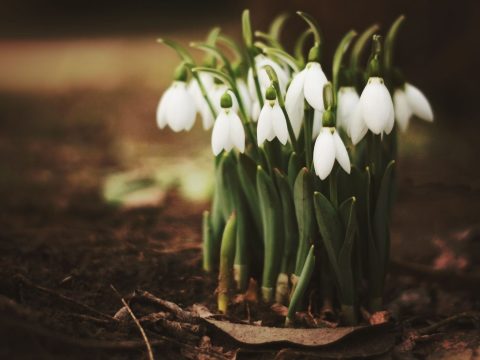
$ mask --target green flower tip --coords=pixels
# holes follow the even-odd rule
[[[222,108],[227,109],[231,108],[233,104],[232,99],[229,93],[227,92],[226,92],[222,95],[221,100],[221,106]]]
[[[271,85],[266,89],[265,96],[266,100],[267,100],[271,101],[276,100],[277,96],[275,88],[273,85]]]
[[[325,110],[322,116],[322,121],[323,127],[334,127],[335,125],[335,116],[333,111],[329,109]]]

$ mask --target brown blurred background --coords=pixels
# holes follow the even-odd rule
[[[328,59],[338,41],[347,30],[354,28],[360,31],[376,21],[385,28],[400,14],[406,14],[407,20],[400,36],[397,61],[405,70],[407,76],[431,97],[436,111],[463,121],[474,120],[479,68],[480,2],[472,0],[402,0],[380,1],[333,0],[199,1],[191,0],[140,2],[103,0],[89,3],[84,1],[2,1],[0,15],[0,89],[32,90],[36,87],[59,90],[63,87],[95,87],[111,89],[125,83],[138,82],[154,87],[166,85],[159,72],[171,70],[175,60],[170,52],[163,53],[153,40],[160,35],[171,35],[183,39],[199,38],[215,23],[234,35],[239,36],[239,16],[243,8],[250,7],[255,28],[265,29],[274,15],[282,11],[294,12],[299,9],[310,12],[317,17],[327,37],[326,51]],[[305,25],[293,15],[284,34],[285,40],[288,44]]]

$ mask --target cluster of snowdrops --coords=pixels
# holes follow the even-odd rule
[[[206,53],[202,63],[197,65],[186,48],[171,40],[158,39],[178,52],[182,62],[175,72],[174,81],[161,98],[157,110],[157,124],[162,129],[167,126],[176,132],[192,129],[198,114],[206,131],[212,128],[211,145],[215,159],[215,185],[211,209],[203,216],[203,266],[206,271],[219,273],[218,310],[227,312],[233,293],[245,291],[252,278],[260,284],[262,301],[288,305],[287,325],[295,321],[295,313],[315,301],[321,308],[336,312],[345,324],[356,324],[361,306],[375,312],[382,308],[384,284],[388,265],[390,243],[389,226],[391,208],[395,194],[395,162],[398,131],[406,131],[413,116],[432,122],[433,114],[428,101],[419,89],[407,82],[393,60],[395,40],[405,17],[400,16],[383,37],[377,34],[379,26],[373,25],[360,34],[350,30],[339,43],[331,64],[331,75],[324,72],[323,46],[324,42],[318,23],[311,15],[301,12],[296,13],[306,22],[306,30],[297,38],[292,54],[286,51],[279,37],[289,16],[282,14],[273,21],[268,32],[252,32],[249,11],[245,10],[242,16],[243,43],[239,44],[216,28],[212,29],[204,42],[190,44],[192,48]]]

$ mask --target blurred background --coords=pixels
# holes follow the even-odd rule
[[[243,8],[250,8],[254,28],[264,30],[276,14],[285,11],[293,13],[282,36],[287,48],[306,25],[293,14],[296,9],[312,13],[319,21],[327,39],[325,59],[331,59],[332,52],[343,34],[352,28],[361,31],[376,21],[385,30],[400,13],[408,17],[400,33],[396,62],[403,68],[408,80],[422,89],[431,101],[436,117],[433,126],[416,121],[401,141],[399,213],[395,220],[397,227],[403,226],[402,237],[408,237],[408,229],[422,227],[429,238],[432,234],[459,229],[478,222],[479,172],[477,165],[479,117],[478,110],[480,2],[464,0],[381,0],[358,1],[353,0],[169,1],[142,2],[101,0],[95,2],[48,0],[39,1],[3,0],[0,13],[0,181],[2,220],[4,224],[14,214],[30,219],[37,213],[66,211],[97,205],[102,195],[113,198],[122,190],[116,181],[143,176],[168,184],[177,184],[193,199],[205,201],[210,183],[211,158],[208,133],[203,132],[197,124],[192,132],[173,135],[168,130],[160,131],[155,127],[155,109],[162,91],[169,85],[178,60],[173,51],[155,42],[158,36],[173,38],[184,44],[203,39],[211,27],[217,25],[234,38],[240,39],[240,15]],[[137,194],[131,202],[144,203],[163,196],[163,192],[151,188],[152,192]],[[408,217],[414,207],[418,216]]]

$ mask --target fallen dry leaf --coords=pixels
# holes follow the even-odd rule
[[[252,325],[234,323],[206,318],[205,320],[216,328],[229,335],[238,342],[249,345],[261,345],[279,343],[287,343],[311,347],[321,346],[334,343],[351,334],[369,329],[374,327],[364,326],[342,327],[330,329],[321,328],[307,329],[260,327]]]

